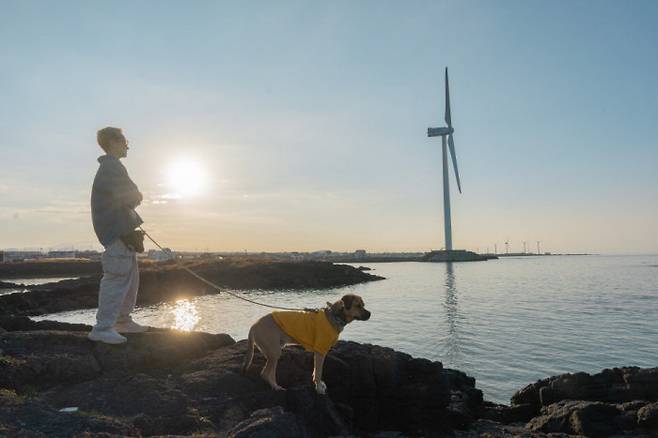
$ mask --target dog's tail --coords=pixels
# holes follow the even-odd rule
[[[253,326],[249,331],[248,338],[248,342],[246,355],[245,355],[242,367],[242,373],[245,375],[252,362],[254,353],[254,341]]]

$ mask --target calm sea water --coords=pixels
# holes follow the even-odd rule
[[[507,404],[514,391],[538,379],[566,372],[597,372],[606,367],[625,366],[658,367],[658,256],[554,256],[509,258],[485,262],[445,264],[417,263],[375,263],[367,265],[388,280],[329,290],[247,292],[248,297],[277,305],[318,307],[347,293],[361,294],[373,316],[367,323],[358,321],[348,325],[340,338],[383,345],[418,356],[441,361],[446,367],[459,369],[476,378],[478,386],[489,400]],[[150,325],[229,334],[237,339],[245,338],[250,324],[268,311],[223,294],[196,298],[135,310],[135,319]],[[39,318],[75,322],[94,323],[95,310],[62,313]]]

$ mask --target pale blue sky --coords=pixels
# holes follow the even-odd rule
[[[177,249],[252,250],[426,250],[443,246],[440,140],[426,138],[426,127],[443,125],[443,67],[449,66],[457,153],[464,194],[453,193],[454,247],[484,250],[509,238],[514,249],[541,239],[544,250],[616,253],[658,253],[658,3],[651,1],[615,2],[594,1],[268,2],[60,2],[2,1],[0,11],[0,248],[23,247],[98,246],[90,222],[88,197],[100,150],[95,144],[95,130],[106,125],[122,126],[132,146],[125,164],[148,200],[139,210],[149,227],[164,243]],[[167,168],[178,160],[195,161],[207,177],[204,192],[197,196],[157,203],[173,188],[167,186]]]

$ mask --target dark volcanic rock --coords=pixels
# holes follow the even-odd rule
[[[49,320],[39,321],[35,321],[25,316],[12,316],[0,315],[0,326],[4,328],[8,331],[23,331],[46,330],[82,331],[88,332],[91,328],[91,326],[84,324],[75,324]]]
[[[340,341],[327,357],[324,378],[329,388],[329,396],[319,396],[311,385],[312,355],[298,348],[286,348],[278,366],[278,380],[288,391],[272,391],[257,375],[265,362],[259,352],[246,376],[240,372],[247,342],[234,343],[228,336],[199,333],[181,333],[163,330],[130,335],[128,344],[115,346],[92,343],[85,338],[86,331],[38,331],[10,331],[0,335],[0,386],[17,391],[19,397],[30,396],[30,408],[15,412],[12,418],[0,416],[0,430],[13,431],[38,411],[46,410],[54,415],[63,407],[79,407],[79,412],[63,418],[70,422],[93,418],[81,425],[71,423],[71,431],[84,430],[98,434],[111,430],[120,435],[209,434],[239,436],[303,436],[316,437],[371,433],[384,429],[401,431],[406,434],[432,436],[450,431],[452,427],[466,427],[482,398],[472,379],[457,371],[443,369],[440,363],[412,357],[387,348]],[[21,318],[4,321],[15,328],[30,324]],[[43,433],[51,426],[37,422],[32,432]]]
[[[62,260],[60,261],[36,261],[24,262],[0,263],[0,278],[6,279],[11,278],[34,277],[63,276],[74,276],[96,274],[101,274],[101,263],[97,261],[75,260]]]
[[[37,289],[26,292],[14,293],[0,296],[0,315],[26,315],[30,316],[76,309],[93,308],[98,305],[98,287],[100,277],[88,277],[76,280],[68,280],[65,285],[58,284],[37,286]]]
[[[15,283],[9,282],[0,281],[0,289],[10,289],[19,288],[23,286],[23,285]]]
[[[571,434],[589,436],[608,436],[621,431],[618,417],[622,412],[617,406],[600,402],[578,401],[562,401],[542,408],[540,416],[534,418],[527,424],[527,428],[532,431],[553,432],[560,432]]]
[[[90,342],[86,337],[86,332],[46,331],[34,331],[32,332],[7,332],[0,337],[0,387],[15,389],[23,391],[30,389],[44,389],[61,384],[72,384],[89,380],[101,375],[105,371],[139,371],[179,366],[214,349],[235,343],[228,335],[213,335],[205,333],[165,332],[151,332],[129,335],[130,342],[122,347]]]
[[[237,425],[228,433],[227,438],[253,438],[257,437],[268,438],[305,438],[308,436],[305,431],[304,425],[300,423],[295,415],[284,411],[280,406],[254,411],[249,418],[241,422]]]
[[[512,437],[519,438],[572,438],[575,436],[564,433],[546,433],[534,431],[530,431],[519,425],[505,425],[494,421],[481,419],[473,423],[467,431],[456,431],[452,436],[455,438],[508,438]]]
[[[562,400],[580,400],[599,401],[613,403],[622,403],[637,400],[658,400],[658,368],[644,369],[636,367],[625,367],[623,368],[605,369],[600,373],[592,375],[585,373],[565,374],[538,381],[516,392],[511,399],[512,405],[529,405],[534,407],[536,414],[540,408]]]
[[[203,421],[189,404],[187,395],[167,378],[158,378],[141,373],[127,375],[114,373],[109,373],[97,379],[73,385],[60,385],[42,394],[43,399],[56,408],[75,405],[85,412],[96,412],[108,417],[123,418],[131,418],[134,425],[145,435],[185,433],[203,426]]]
[[[460,393],[464,404],[475,409],[482,399],[482,393],[474,388],[474,381],[461,373],[443,369],[440,363],[412,357],[388,348],[371,345],[340,341],[330,352],[325,363],[324,381],[328,384],[329,398],[319,398],[311,387],[312,355],[294,347],[285,349],[279,364],[277,378],[280,384],[288,389],[285,398],[260,398],[257,391],[268,391],[258,374],[264,363],[263,357],[257,354],[246,378],[239,375],[246,343],[242,341],[217,351],[190,364],[188,373],[181,377],[190,391],[206,397],[222,392],[224,397],[239,399],[245,411],[280,405],[306,419],[308,424],[324,424],[321,430],[341,435],[350,424],[356,430],[372,431],[384,429],[415,432],[447,429],[458,425],[450,422],[456,417],[450,410],[452,393]],[[256,391],[252,397],[244,397],[244,391]],[[473,419],[460,419],[460,427]]]
[[[312,386],[306,385],[307,386],[290,388],[286,392],[286,404],[292,412],[295,412],[308,426],[306,428],[311,436],[320,436],[328,433],[330,435],[348,435],[351,429],[352,409],[347,407],[348,418],[344,419],[341,413],[341,409],[335,404],[333,400],[327,397],[319,397]]]
[[[86,434],[92,433],[107,434],[103,436],[140,436],[139,430],[128,422],[115,418],[108,417],[92,412],[86,412],[66,413],[60,412],[40,399],[21,396],[10,390],[0,389],[0,436],[7,437],[74,437],[91,436]]]
[[[334,264],[329,262],[292,262],[237,260],[221,260],[217,261],[203,261],[185,262],[185,266],[221,287],[236,289],[302,289],[335,287],[382,279],[382,277],[369,274],[347,265]],[[75,280],[67,280],[52,284],[36,286],[31,291],[0,296],[0,314],[10,314],[31,316],[62,311],[97,307],[98,301],[98,287],[100,276],[96,275]],[[180,298],[186,296],[194,296],[217,292],[216,290],[201,282],[174,263],[145,264],[140,271],[140,289],[137,305],[148,305]]]
[[[492,403],[488,402],[484,402],[483,406],[483,410],[481,414],[481,418],[505,424],[522,422],[525,423],[534,417],[537,413],[534,406],[527,404],[514,405],[510,406]]]
[[[0,387],[14,389],[24,392],[30,391],[64,383],[75,383],[93,378],[101,374],[101,368],[94,356],[90,343],[83,334],[78,333],[53,331],[49,332],[9,332],[1,335],[0,340]]]
[[[655,402],[640,408],[637,412],[637,422],[640,427],[649,429],[658,430],[658,402]]]
[[[585,373],[566,374],[539,381],[520,390],[512,397],[512,406],[508,410],[522,407],[525,414],[530,409],[532,418],[527,425],[528,430],[546,432],[558,432],[596,437],[623,434],[637,436],[648,435],[658,435],[658,422],[655,418],[656,402],[658,398],[658,368],[642,369],[635,367],[605,369],[600,373],[592,375]],[[485,417],[507,420],[506,415],[496,418],[494,409],[486,409]]]
[[[277,370],[277,380],[287,391],[272,391],[258,376],[265,359],[257,352],[252,366],[245,375],[240,372],[247,341],[234,342],[229,336],[155,329],[145,333],[128,335],[128,344],[115,346],[90,342],[86,338],[87,326],[44,321],[36,323],[24,317],[0,317],[0,325],[10,330],[0,333],[0,431],[2,436],[167,436],[304,437],[353,436],[390,437],[415,436],[501,437],[516,436],[536,437],[583,436],[658,436],[658,402],[653,398],[655,369],[621,368],[596,374],[579,373],[553,377],[528,386],[514,396],[515,405],[505,406],[484,402],[473,378],[459,371],[443,368],[441,363],[417,358],[380,346],[341,341],[332,349],[325,360],[324,379],[328,386],[328,396],[318,396],[311,383],[312,355],[297,347],[285,348]],[[600,400],[555,400],[566,395],[604,399]],[[59,409],[76,406],[80,411],[66,414]],[[648,398],[629,400],[637,395]]]
[[[155,331],[138,334],[129,335],[130,342],[121,348],[101,343],[94,344],[94,354],[98,362],[104,370],[140,371],[144,370],[182,367],[186,366],[188,361],[192,360],[218,348],[234,344],[235,342],[231,337],[225,334],[212,334],[197,332],[191,333],[172,330],[160,332]]]

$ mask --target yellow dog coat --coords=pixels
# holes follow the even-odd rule
[[[279,327],[289,336],[302,346],[308,351],[321,353],[326,355],[329,350],[338,340],[338,331],[331,323],[326,316],[324,311],[312,312],[282,311],[274,311],[272,314],[273,318]]]

